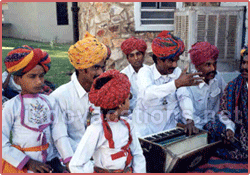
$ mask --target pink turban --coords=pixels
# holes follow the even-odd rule
[[[207,42],[198,42],[194,44],[193,44],[191,49],[189,50],[190,56],[192,63],[196,66],[201,64],[211,59],[217,60],[219,53],[219,51],[217,47]]]

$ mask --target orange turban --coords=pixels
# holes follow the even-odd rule
[[[83,39],[77,42],[69,48],[68,52],[68,56],[71,63],[76,69],[85,69],[90,67],[98,63],[103,59],[106,59],[107,57],[107,48],[104,44],[99,42],[95,37],[87,32],[86,33]]]

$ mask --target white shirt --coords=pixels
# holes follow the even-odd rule
[[[8,86],[13,90],[19,92],[20,93],[22,89],[21,90],[21,86],[17,85],[14,80],[13,75],[11,75]],[[2,82],[3,84],[6,79],[8,75],[8,72],[6,71],[5,70],[2,74]]]
[[[137,80],[138,78],[138,73],[136,72],[135,71],[131,64],[130,64],[122,70],[121,73],[123,73],[127,75],[131,84],[131,87],[130,92],[131,92],[133,96],[131,100],[130,101],[130,108],[129,106],[131,113],[135,107],[137,102],[138,90]],[[143,67],[148,66],[143,64]]]
[[[218,71],[215,77],[215,78],[209,81],[209,85],[204,82],[201,83],[197,86],[191,86],[187,88],[189,90],[193,104],[194,108],[194,112],[193,116],[195,125],[197,128],[202,129],[204,125],[210,121],[216,120],[215,119],[215,115],[218,113],[220,105],[220,98],[222,97],[226,84],[222,77],[220,75]]]
[[[94,112],[92,112],[98,116],[90,118],[92,123],[95,120],[99,120],[100,110],[100,108],[95,106],[89,102],[88,94],[80,84],[75,73],[73,73],[70,82],[61,86],[51,93],[50,95],[55,97],[58,101],[63,111],[65,121],[67,126],[67,131],[70,138],[70,142],[74,153],[86,129],[87,125],[87,117],[89,110],[90,105],[94,108]]]
[[[46,133],[46,139],[49,144],[47,151],[48,155],[46,160],[49,161],[54,158],[57,154],[54,149],[54,144],[65,162],[73,156],[73,152],[69,143],[68,136],[66,131],[66,127],[63,121],[60,120],[62,113],[56,100],[52,97],[41,94],[39,95],[46,100],[46,102],[39,97],[27,98],[23,97],[24,107],[24,116],[23,121],[21,117],[21,101],[19,95],[4,103],[2,113],[2,158],[11,164],[15,167],[22,169],[29,159],[30,158],[41,162],[43,161],[41,151],[35,152],[24,152],[20,151],[16,148],[12,147],[10,141],[10,131],[12,131],[12,144],[18,145],[22,148],[26,148],[40,146],[42,145],[42,136]],[[29,127],[36,128],[38,129],[41,125],[47,124],[51,122],[51,112],[53,112],[54,119],[52,123],[42,131],[38,132],[30,129],[21,124],[21,120]]]
[[[132,117],[133,123],[136,127],[139,136],[143,136],[154,133],[169,129],[175,128],[178,120],[183,120],[184,123],[186,119],[192,119],[193,107],[192,102],[189,96],[189,92],[187,91],[186,87],[182,87],[177,89],[176,90],[175,81],[179,77],[181,73],[181,69],[177,67],[172,74],[166,75],[161,75],[158,71],[155,64],[147,67],[141,68],[138,73],[138,81],[139,93],[137,101],[137,104]]]
[[[92,124],[87,128],[86,132],[80,142],[75,153],[72,158],[69,166],[72,173],[93,173],[94,171],[93,167],[96,166],[100,168],[107,169],[124,169],[127,156],[122,157],[114,160],[111,159],[111,155],[116,153],[122,151],[122,147],[128,143],[129,136],[129,132],[127,126],[121,121],[116,122],[108,122],[111,129],[115,148],[110,148],[108,141],[105,137],[103,127],[101,122],[96,122]],[[138,138],[136,137],[133,125],[130,124],[132,141],[129,147],[131,149],[131,153],[133,157],[132,162],[133,173],[146,173],[146,164],[140,144]],[[94,163],[90,160],[93,155]]]

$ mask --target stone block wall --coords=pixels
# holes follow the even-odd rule
[[[147,44],[148,48],[145,57],[145,64],[152,65],[153,61],[150,55],[151,55],[152,51],[151,46],[152,40],[161,32],[135,32],[134,19],[134,2],[79,2],[78,5],[80,7],[79,14],[79,37],[81,40],[87,30],[91,34],[96,36],[99,40],[110,47],[112,52],[111,57],[107,63],[107,69],[116,68],[114,69],[122,70],[128,63],[126,57],[123,53],[120,48],[122,42],[132,36],[145,40]],[[217,2],[186,2],[183,6],[218,6],[221,4]],[[184,67],[184,63],[182,59],[179,64],[180,67]]]
[[[81,40],[86,31],[89,31],[91,34],[97,36],[98,40],[102,42],[110,47],[112,52],[111,57],[107,63],[107,69],[116,68],[114,69],[122,70],[128,63],[126,57],[123,53],[120,48],[122,42],[132,36],[145,40],[147,44],[148,48],[145,57],[145,64],[153,64],[153,59],[149,56],[152,51],[151,48],[151,43],[154,38],[160,33],[158,32],[135,32],[134,19],[134,2],[79,2],[78,5],[80,7],[79,14],[79,37]]]

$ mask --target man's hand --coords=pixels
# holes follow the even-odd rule
[[[205,77],[193,77],[196,75],[202,75],[202,73],[200,72],[187,74],[187,70],[189,65],[186,65],[186,66],[182,72],[178,79],[175,80],[176,89],[177,88],[179,88],[183,86],[195,86],[200,84],[204,78]]]
[[[185,133],[188,133],[189,137],[192,133],[196,133],[195,134],[199,132],[198,127],[197,129],[194,125],[194,121],[189,119],[187,119],[187,124],[185,126]]]
[[[232,142],[233,144],[235,140],[234,139],[234,132],[232,130],[228,129],[226,131],[226,139]],[[226,144],[230,144],[230,142],[226,141],[225,142]]]
[[[28,168],[26,169],[33,171],[35,173],[52,173],[53,170],[50,165],[48,165],[44,163],[31,159],[27,162],[26,166]]]

